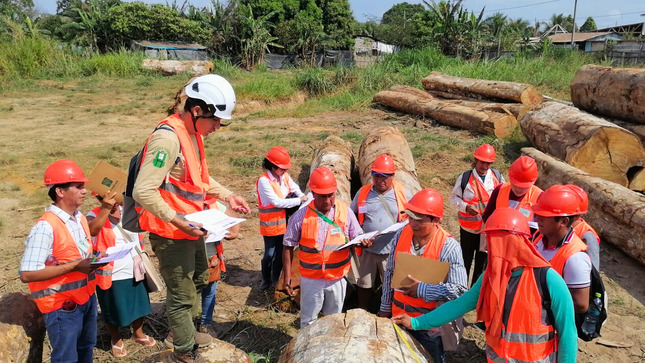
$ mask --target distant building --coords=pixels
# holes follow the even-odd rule
[[[399,49],[394,45],[388,44],[378,40],[372,37],[366,36],[355,37],[354,54],[361,56],[379,56],[385,54],[390,54],[395,52]]]
[[[620,25],[596,30],[602,32],[612,32],[617,33],[623,35],[629,35],[637,37],[641,36],[645,36],[645,31],[644,22],[639,22],[641,23],[637,23],[622,25]]]
[[[147,58],[162,60],[197,60],[204,61],[209,60],[208,50],[205,46],[198,44],[194,44],[179,42],[164,42],[142,41],[132,41],[132,48],[135,50],[143,50]]]
[[[623,36],[614,32],[575,32],[573,41],[577,49],[588,52],[595,51],[591,48],[593,43],[602,42],[606,40],[621,40]],[[558,33],[547,36],[547,38],[556,46],[569,46],[572,42],[572,33]]]

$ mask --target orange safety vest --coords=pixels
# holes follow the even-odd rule
[[[186,167],[185,180],[178,180],[168,175],[158,189],[163,200],[177,213],[185,215],[203,210],[206,191],[210,184],[207,163],[205,157],[203,142],[200,135],[195,135],[200,155],[196,155],[192,143],[191,138],[185,127],[184,123],[176,113],[160,122],[158,126],[164,124],[172,127],[179,140],[181,154],[185,157]],[[172,224],[161,220],[150,212],[144,209],[139,218],[140,225],[142,229],[167,238],[195,240],[199,238],[186,234]],[[141,162],[143,164],[148,145],[151,135],[146,143]]]
[[[432,311],[436,306],[436,301],[427,302],[422,298],[414,298],[406,295],[398,291],[394,291],[392,302],[392,315],[396,316],[401,314],[405,314],[411,317],[416,317]],[[439,260],[441,252],[444,246],[446,241],[450,234],[444,230],[440,225],[439,228],[426,245],[425,249],[422,256],[432,260]],[[406,225],[402,230],[396,245],[395,254],[395,266],[397,257],[400,252],[409,253],[412,245],[413,232],[410,226]]]
[[[474,192],[473,199],[469,200],[462,199],[465,203],[474,207],[478,212],[478,214],[474,216],[464,212],[458,211],[458,221],[463,229],[480,230],[482,226],[482,216],[490,197],[479,177],[473,177],[474,173],[470,173],[468,184]],[[500,183],[495,174],[491,172],[493,180],[494,187],[497,187]]]
[[[509,199],[511,190],[511,186],[510,181],[502,185],[498,193],[496,204],[496,208],[508,207],[516,209],[526,216],[529,221],[533,221],[533,213],[531,207],[537,200],[542,191],[539,187],[533,185],[527,193],[518,201],[512,201]]]
[[[555,330],[553,326],[546,323],[542,318],[549,315],[544,310],[541,296],[537,284],[533,268],[525,268],[514,291],[511,283],[507,286],[506,296],[514,296],[513,301],[510,306],[504,305],[504,316],[508,317],[508,321],[503,321],[500,343],[498,347],[486,346],[487,361],[493,363],[520,362],[535,362],[546,363],[551,362],[555,363],[557,359]]]
[[[397,204],[398,213],[397,214],[397,222],[401,222],[407,215],[400,213],[405,209],[404,205],[407,201],[407,197],[406,195],[404,186],[396,181],[392,181],[393,187]],[[360,212],[362,206],[365,206],[367,198],[371,189],[374,184],[370,184],[362,187],[359,191],[357,202],[358,208],[358,216],[357,216],[359,224],[362,226],[364,222],[364,213]]]
[[[94,293],[96,284],[94,273],[86,274],[79,272],[71,272],[48,280],[28,283],[29,289],[40,311],[44,314],[60,309],[66,300],[71,300],[79,304],[85,304]],[[80,253],[73,237],[64,222],[51,211],[46,211],[39,220],[49,223],[53,230],[53,250],[52,255],[57,258],[59,265],[83,258]],[[86,218],[82,214],[81,219],[81,225],[87,237],[91,236]],[[92,245],[88,243],[87,255],[92,254]]]
[[[600,240],[599,236],[595,230],[583,219],[581,219],[581,222],[574,226],[573,227],[574,232],[578,237],[582,239],[585,234],[589,232],[591,232],[597,240],[600,245]],[[586,243],[585,239],[582,241]]]
[[[346,243],[345,228],[347,221],[347,212],[348,206],[340,201],[336,201],[333,220],[341,229],[338,233],[331,233],[338,228],[331,225],[328,226],[327,234],[322,246],[318,244],[317,239],[319,227],[318,226],[318,215],[310,208],[315,208],[313,200],[308,206],[302,224],[301,238],[299,242],[299,254],[300,272],[301,276],[312,279],[322,279],[333,280],[343,278],[349,272],[350,266],[350,251],[346,248],[337,252],[338,247]]]
[[[574,233],[570,233],[569,237],[569,241],[561,246],[553,257],[550,262],[552,268],[562,276],[564,267],[567,261],[570,257],[576,253],[581,252],[585,252],[588,248],[586,244]],[[540,233],[536,238],[534,242],[535,246],[543,237]]]
[[[262,178],[266,178],[269,182],[277,196],[281,199],[285,198],[278,183],[270,178],[267,171],[264,175],[260,177],[256,183],[256,190],[258,197],[258,201],[260,225],[260,234],[263,236],[276,236],[285,234],[286,230],[286,213],[284,208],[278,208],[271,204],[263,205],[262,204],[259,191],[259,180]],[[289,177],[284,177],[285,186],[289,189]]]

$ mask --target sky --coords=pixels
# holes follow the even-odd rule
[[[513,19],[521,18],[532,23],[536,21],[548,22],[553,14],[573,15],[575,0],[463,0],[463,6],[468,10],[473,11],[477,14],[485,7],[484,17],[490,16],[496,12],[500,12]],[[577,0],[576,24],[582,26],[587,17],[593,17],[598,27],[603,28],[618,25],[630,24],[640,22],[645,22],[645,7],[645,0]],[[403,1],[373,0],[350,0],[350,4],[355,17],[360,22],[372,19],[379,20],[384,12],[388,10],[395,4]],[[56,8],[56,0],[34,0],[35,7],[42,13],[54,13]],[[211,0],[189,0],[188,3],[198,7],[210,6]],[[143,2],[167,4],[173,1],[146,0]],[[409,3],[422,3],[422,1],[408,0]],[[177,0],[177,4],[183,4],[182,0]]]

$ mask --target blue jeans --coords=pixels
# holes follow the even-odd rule
[[[284,235],[280,235],[276,236],[263,236],[265,250],[264,255],[261,261],[262,278],[263,282],[271,283],[275,285],[279,278],[282,268],[282,261],[283,239]]]
[[[419,331],[407,330],[428,352],[433,359],[435,363],[444,363],[444,352],[442,340],[441,336],[432,337],[428,335],[428,330],[417,330]]]
[[[212,319],[213,314],[216,302],[216,291],[218,283],[217,281],[208,284],[202,291],[202,303],[201,324],[202,326],[207,325],[211,325],[213,320]]]
[[[51,358],[51,363],[92,363],[93,359],[93,349],[96,344],[97,336],[97,307],[96,296],[92,295],[86,304],[78,305],[72,310],[63,310],[62,308],[49,313],[44,314],[44,319],[48,336],[52,347]]]

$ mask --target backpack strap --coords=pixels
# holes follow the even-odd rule
[[[462,175],[461,184],[462,196],[464,192],[466,187],[468,184],[470,177],[472,173],[472,170],[473,169],[465,171]]]
[[[551,307],[551,298],[547,283],[547,272],[552,267],[546,266],[547,267],[534,268],[534,273],[538,290],[540,295],[542,299],[542,305],[543,309],[547,312],[547,320],[545,323],[552,325],[554,324],[555,320]]]
[[[498,170],[494,168],[491,168],[491,170],[496,177],[499,183],[501,184],[502,177],[501,176],[501,172]]]

